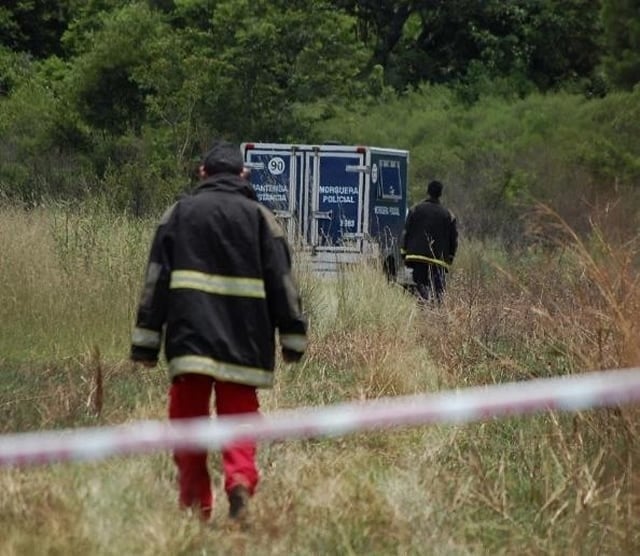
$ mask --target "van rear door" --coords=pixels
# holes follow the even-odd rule
[[[249,168],[251,172],[250,180],[256,192],[259,201],[266,206],[271,209],[286,231],[288,241],[292,243],[297,239],[301,224],[298,210],[302,203],[301,197],[302,191],[301,187],[303,155],[294,148],[287,149],[282,146],[275,146],[271,147],[267,146],[246,147],[245,155],[245,167]]]
[[[307,153],[307,183],[311,185],[307,190],[309,196],[305,211],[308,222],[308,238],[313,248],[317,251],[360,252],[362,248],[365,192],[365,154],[354,149],[342,149],[330,150],[324,146]]]

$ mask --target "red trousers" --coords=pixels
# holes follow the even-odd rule
[[[235,383],[216,381],[210,376],[199,374],[184,374],[175,378],[169,392],[169,419],[179,419],[209,416],[212,388],[215,389],[216,415],[229,415],[247,413],[258,413],[259,405],[255,387]],[[214,499],[207,464],[207,451],[174,451],[174,460],[178,468],[179,500],[182,507],[195,507],[199,508],[203,518],[208,520],[212,511]],[[226,446],[222,451],[224,486],[226,493],[239,484],[246,486],[252,495],[258,483],[259,475],[255,462],[256,444],[249,441]]]

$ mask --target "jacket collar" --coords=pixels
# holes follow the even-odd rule
[[[240,176],[229,173],[219,173],[204,179],[199,183],[194,191],[194,195],[204,191],[221,191],[241,194],[253,200],[258,200],[255,191],[249,182]]]

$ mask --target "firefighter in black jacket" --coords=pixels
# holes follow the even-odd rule
[[[283,359],[287,362],[299,361],[307,347],[306,327],[297,290],[292,279],[290,251],[281,228],[270,211],[257,202],[253,188],[244,177],[243,160],[238,147],[219,141],[205,156],[200,169],[201,181],[193,194],[184,197],[167,210],[158,227],[152,244],[145,281],[132,338],[131,359],[153,367],[157,362],[163,336],[171,383],[169,394],[169,419],[178,419],[208,416],[211,393],[215,389],[216,414],[223,415],[258,412],[257,387],[271,387],[274,379],[275,349],[275,329],[278,329]],[[225,447],[222,453],[225,488],[229,501],[230,517],[245,517],[248,499],[254,492],[259,479],[255,459],[257,446],[249,441]],[[181,507],[197,507],[204,520],[210,517],[214,500],[208,471],[206,452],[176,451],[173,456],[178,469]]]
[[[416,286],[418,296],[424,300],[434,299],[440,302],[444,293],[446,284],[446,273],[454,260],[458,245],[458,237],[457,222],[453,213],[440,204],[443,187],[442,183],[438,181],[431,181],[427,189],[428,198],[411,208],[407,217],[404,230],[401,251],[406,266],[413,269],[413,280]]]

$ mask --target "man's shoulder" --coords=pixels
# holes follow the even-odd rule
[[[435,202],[429,199],[424,199],[416,204],[412,209],[416,212],[428,212],[432,213],[435,212],[439,212],[443,210],[447,210],[438,202]]]
[[[422,199],[424,200],[419,201],[414,204],[409,208],[409,212],[416,213],[414,212],[421,210],[427,203],[427,199]]]
[[[178,200],[168,207],[164,212],[161,217],[159,221],[159,226],[163,226],[167,224],[174,213],[178,204],[180,201]]]
[[[418,203],[411,208],[410,211],[415,214],[427,218],[432,217],[436,217],[437,214],[439,218],[446,217],[452,222],[456,222],[456,217],[453,211],[449,209],[439,202],[434,202],[427,199]]]

